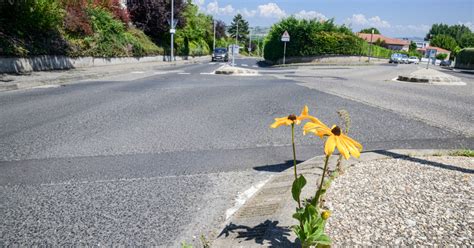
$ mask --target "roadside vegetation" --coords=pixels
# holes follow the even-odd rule
[[[431,28],[424,39],[430,40],[430,45],[442,48],[451,51],[450,59],[452,59],[464,48],[474,48],[474,33],[467,26],[463,25],[450,25],[439,23],[441,24],[433,24]]]
[[[283,57],[283,47],[280,39],[284,31],[288,31],[291,37],[291,42],[287,43],[287,51],[286,56],[290,57],[305,56],[338,55],[352,55],[367,56],[370,50],[369,45],[365,41],[354,34],[351,29],[343,25],[340,26],[335,24],[333,19],[325,21],[314,19],[310,20],[302,19],[298,19],[294,17],[288,17],[273,25],[266,39],[264,49],[265,59],[275,62],[279,59]],[[373,44],[370,53],[373,57],[378,57],[387,58],[391,55],[393,51]]]

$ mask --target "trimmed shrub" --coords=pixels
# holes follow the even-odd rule
[[[474,70],[474,48],[465,48],[460,51],[456,57],[455,64],[455,68],[464,69],[469,69]]]

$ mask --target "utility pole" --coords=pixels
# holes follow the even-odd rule
[[[251,37],[252,31],[250,28],[249,41],[249,45],[248,50],[250,56],[251,54]]]
[[[216,23],[214,19],[213,20],[213,29],[214,33],[213,40],[213,51],[215,50],[216,44]]]
[[[368,63],[370,63],[370,59],[371,55],[372,45],[373,39],[374,29],[372,29],[371,32],[371,36],[369,48],[368,61]]]
[[[174,61],[174,31],[175,33],[174,26],[174,0],[171,0],[171,18],[170,23],[171,21],[171,27],[170,31],[171,35],[171,47],[170,60],[173,61]]]
[[[233,51],[232,62],[232,66],[235,66],[235,49],[238,45],[238,35],[239,21],[237,20],[236,32],[235,43],[236,43],[234,47],[233,45],[232,53]]]

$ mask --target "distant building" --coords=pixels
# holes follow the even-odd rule
[[[450,56],[451,51],[441,48],[437,47],[427,46],[428,47],[417,49],[417,50],[422,53],[423,56],[426,57],[434,50],[435,52],[435,54],[447,54],[447,58],[451,57]]]
[[[357,33],[358,37],[359,37],[365,40],[370,43],[374,43],[378,41],[383,42],[383,46],[389,49],[397,51],[403,50],[404,51],[408,51],[409,49],[410,41],[406,40],[399,39],[387,37],[380,34],[375,34]]]
[[[412,41],[416,43],[417,47],[417,49],[425,48],[429,46],[430,44],[430,42],[428,41]]]

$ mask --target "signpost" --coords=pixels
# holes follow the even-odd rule
[[[290,36],[288,32],[286,31],[285,31],[282,36],[281,39],[282,42],[284,42],[284,49],[283,60],[283,64],[285,64],[286,50],[286,43],[290,41]]]

